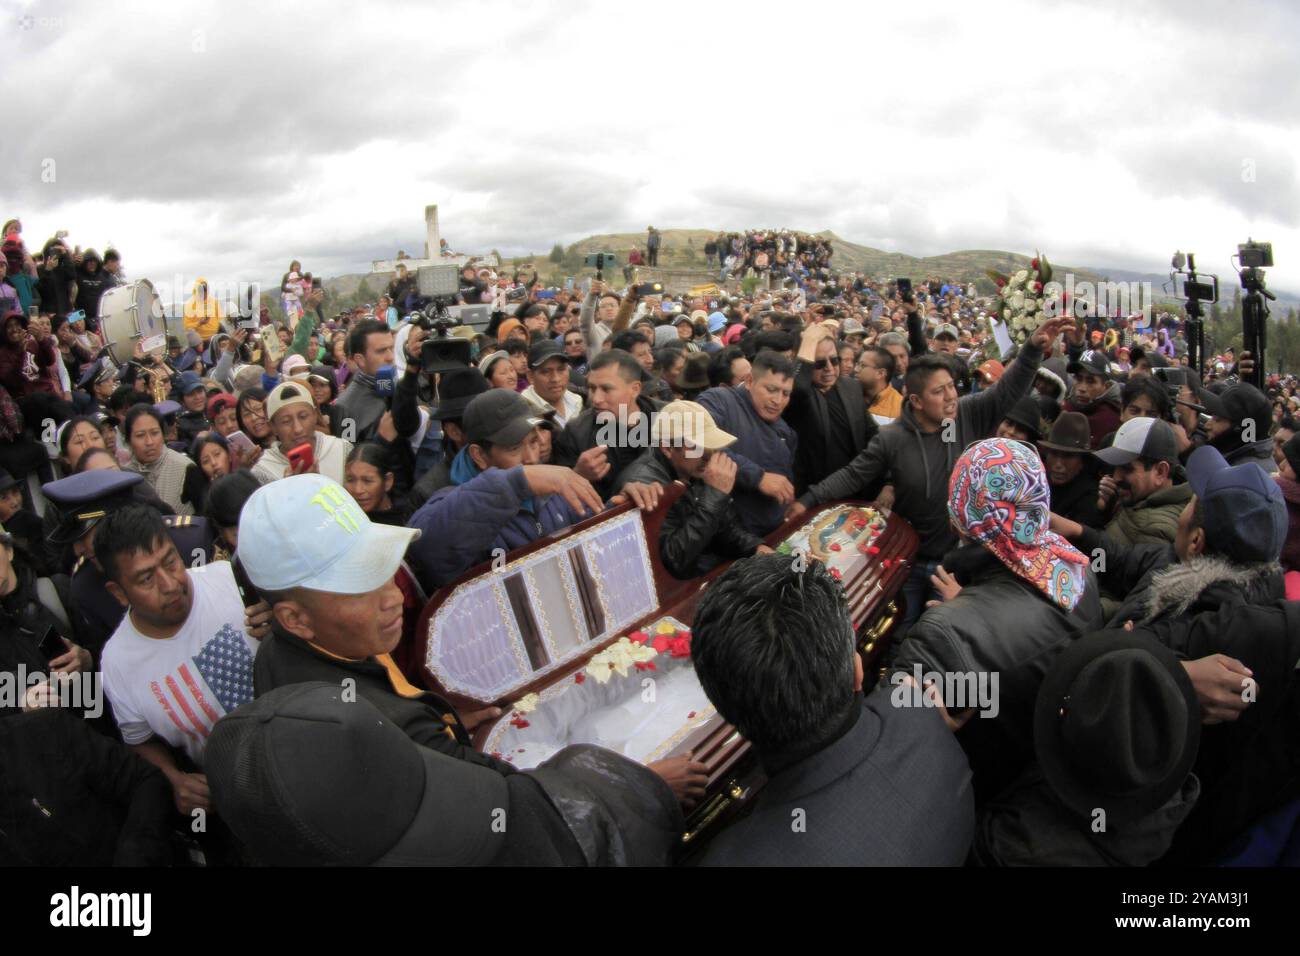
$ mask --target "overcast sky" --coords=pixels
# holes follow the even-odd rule
[[[424,204],[438,203],[443,236],[463,251],[536,252],[595,233],[662,228],[772,226],[834,231],[853,242],[919,256],[975,247],[1045,252],[1057,262],[1163,271],[1175,247],[1196,251],[1201,268],[1231,277],[1228,257],[1248,235],[1273,241],[1277,263],[1270,284],[1300,290],[1300,70],[1300,5],[1292,3],[908,3],[889,6],[836,2],[435,2],[407,7],[382,3],[59,3],[0,0],[6,85],[1,217],[21,216],[30,248],[64,227],[75,244],[121,248],[130,276],[277,280],[293,257],[319,275],[363,271],[372,259],[422,251]]]

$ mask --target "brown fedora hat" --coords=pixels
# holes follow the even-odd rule
[[[1041,448],[1068,453],[1088,454],[1091,450],[1090,428],[1087,416],[1077,412],[1063,412],[1054,422],[1047,438],[1038,442]]]

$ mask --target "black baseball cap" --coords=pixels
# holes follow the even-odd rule
[[[1218,394],[1206,389],[1198,390],[1198,396],[1208,415],[1229,420],[1234,428],[1245,428],[1247,422],[1254,422],[1258,441],[1266,437],[1272,421],[1272,409],[1268,398],[1254,386],[1247,383],[1237,383],[1228,387]]]
[[[536,427],[544,421],[529,402],[517,393],[498,388],[494,388],[472,399],[466,408],[462,420],[467,442],[471,444],[489,443],[495,445],[510,447],[518,444]]]
[[[1067,372],[1072,375],[1082,371],[1109,380],[1114,378],[1109,361],[1104,352],[1097,350],[1088,350],[1083,352],[1079,359],[1070,362],[1067,367]]]
[[[286,866],[357,865],[480,865],[490,863],[506,844],[506,835],[493,825],[493,811],[510,806],[506,779],[495,771],[417,744],[361,696],[349,702],[337,683],[307,682],[274,689],[230,713],[213,728],[205,749],[205,767],[216,806],[259,863]]]
[[[532,345],[528,353],[528,368],[533,369],[538,368],[547,361],[553,358],[559,358],[566,361],[562,346],[552,338],[546,338]]]
[[[1113,446],[1093,452],[1096,457],[1111,466],[1126,465],[1139,458],[1178,463],[1178,450],[1177,441],[1170,425],[1161,419],[1142,417],[1128,420],[1116,431]]]

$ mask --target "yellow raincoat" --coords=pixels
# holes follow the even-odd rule
[[[220,323],[223,316],[221,304],[211,294],[205,278],[200,277],[195,280],[191,298],[184,309],[184,323],[186,330],[195,330],[206,343],[220,328]]]

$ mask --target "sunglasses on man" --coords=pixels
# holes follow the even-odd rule
[[[813,364],[813,368],[818,371],[822,371],[830,367],[838,368],[840,365],[840,358],[837,356],[831,356],[831,357],[815,360]]]

